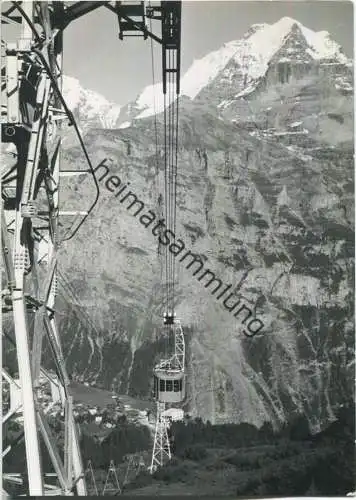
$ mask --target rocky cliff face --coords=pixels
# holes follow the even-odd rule
[[[178,235],[192,252],[201,255],[206,267],[239,294],[265,325],[252,339],[243,335],[243,325],[193,275],[184,262],[176,261],[178,282],[176,310],[187,336],[187,408],[191,413],[215,421],[246,421],[259,425],[266,419],[278,423],[301,411],[306,413],[314,430],[333,418],[336,406],[351,397],[354,361],[353,310],[354,227],[353,214],[353,102],[351,65],[333,41],[320,57],[322,47],[315,40],[330,40],[326,33],[314,34],[291,19],[283,36],[274,35],[275,48],[264,62],[264,71],[247,71],[236,49],[253,37],[271,29],[266,25],[253,26],[242,41],[232,42],[222,66],[215,69],[196,94],[181,98],[177,205]],[[153,365],[169,348],[161,330],[164,292],[162,287],[163,261],[157,239],[116,195],[120,188],[104,184],[114,174],[145,204],[145,211],[152,210],[159,216],[163,168],[161,115],[157,115],[159,146],[156,155],[154,121],[146,105],[146,118],[135,119],[120,129],[91,128],[84,138],[95,165],[106,159],[109,175],[104,167],[97,171],[102,193],[95,211],[74,240],[62,245],[58,311],[69,371],[74,377],[136,396],[150,397]],[[94,194],[90,182],[85,180],[69,186],[63,199],[84,208]],[[64,165],[82,166],[79,148],[69,146],[64,155]],[[250,62],[258,40],[250,45],[248,56]]]

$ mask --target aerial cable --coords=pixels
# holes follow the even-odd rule
[[[177,193],[177,169],[178,147],[178,94],[176,97],[176,102],[172,103],[173,108],[175,108],[175,121],[173,131],[175,134],[175,151],[172,151],[173,157],[173,180],[174,184],[173,193],[174,198],[173,213],[173,230],[176,234],[176,215]],[[173,298],[175,293],[175,271],[173,274]],[[176,261],[173,261],[174,266]]]
[[[167,196],[168,188],[167,190],[168,183],[167,160],[167,103],[166,94],[164,94],[164,195],[165,215],[165,219],[167,227],[169,230],[168,211]],[[169,295],[168,272],[168,249],[166,244],[165,249],[165,270],[166,274],[165,279],[166,277],[166,312],[168,312],[169,302],[168,304],[169,299]]]
[[[156,101],[155,84],[156,84],[155,77],[154,53],[153,46],[153,41],[150,37],[151,61],[151,65],[153,88],[152,87],[153,93],[154,121],[155,140],[156,154],[156,163],[157,173],[159,176],[159,165],[160,161],[159,159],[158,136],[157,113]],[[165,274],[167,279],[168,273],[167,261],[168,255],[168,249],[165,244],[163,254],[164,262],[162,266],[162,272],[161,276]],[[168,310],[168,290],[167,283],[163,290],[163,302],[165,305],[166,310]],[[165,171],[165,177],[164,198],[166,201],[166,182],[168,182],[166,178],[166,164],[164,165]],[[152,18],[150,18],[150,30],[152,33]],[[167,224],[167,212],[164,213],[165,221]],[[157,180],[157,189],[160,193],[159,183]],[[164,146],[164,153],[166,153],[166,143]],[[165,135],[166,126],[164,122],[164,133]],[[167,105],[164,102],[164,111]],[[151,2],[148,4],[151,5]],[[163,216],[163,209],[162,214]]]
[[[73,125],[83,152],[87,161],[91,174],[93,178],[96,189],[96,194],[93,202],[86,214],[72,233],[69,237],[63,239],[62,241],[68,241],[73,238],[93,210],[97,203],[99,198],[100,192],[99,185],[95,175],[95,171],[90,159],[75,119],[72,112],[68,107],[58,86],[42,53],[38,49],[33,49],[34,51],[39,57],[45,68],[48,75],[51,80],[55,90],[70,120]]]
[[[168,80],[166,88],[166,93],[168,88],[168,100],[167,105],[168,123],[166,123],[166,127],[165,132],[166,136],[167,158],[167,162],[166,166],[167,172],[167,193],[166,197],[167,213],[167,223],[169,230],[171,230],[170,221],[170,171],[169,167],[170,161],[170,137],[169,133],[170,127],[170,100],[169,87],[170,83],[169,78],[169,72],[168,74]],[[167,312],[169,312],[170,304],[170,255],[171,254],[167,253],[167,290],[168,294],[167,307]]]
[[[171,218],[171,182],[172,184],[171,175],[171,122],[172,118],[171,107],[171,75],[172,74],[168,73],[168,114],[169,118],[168,123],[168,207],[169,227],[172,231]],[[169,274],[168,278],[169,288],[169,312],[172,313],[171,308],[171,274],[172,258],[172,254],[170,253],[168,254],[169,260],[168,266]],[[170,61],[170,51],[168,51],[168,67],[171,68]]]
[[[151,37],[150,38],[151,60],[152,82],[153,80],[153,97],[154,119],[155,140],[156,150],[156,160],[157,168],[159,164],[158,145],[158,130],[157,125],[156,104],[155,83],[155,77],[154,58],[153,41]],[[152,33],[152,20],[150,17],[150,30]],[[150,7],[151,6],[151,2],[149,2]]]
[[[175,153],[174,174],[174,205],[173,224],[173,228],[175,235],[176,233],[176,226],[177,192],[177,175],[178,153],[178,111],[179,109],[178,104],[179,100],[178,102],[179,97],[177,95],[176,102],[176,122],[175,126],[176,130],[176,144]],[[175,285],[175,275],[173,278],[173,293],[174,295]]]
[[[175,112],[174,89],[174,80],[172,83],[172,113],[173,117],[172,124],[172,223],[173,231],[175,234],[174,215],[176,208],[176,202],[175,193],[176,191],[175,186],[176,182],[175,173],[175,163],[174,161],[175,157],[175,153],[174,148],[176,139],[175,132],[175,122],[177,118]],[[175,281],[175,260],[173,255],[172,258],[172,306],[174,309],[174,297],[175,291],[174,287]],[[173,62],[174,60],[174,52],[172,55]]]
[[[169,107],[171,116],[171,120],[169,128],[170,139],[169,148],[169,159],[170,181],[170,191],[169,195],[170,199],[170,222],[172,230],[173,230],[173,194],[173,166],[172,162],[173,140],[173,133],[174,111],[172,106],[173,102],[173,76],[170,72],[170,88],[169,86],[170,98]],[[171,252],[170,256],[171,260],[171,310],[173,313],[173,256]],[[169,51],[169,67],[172,68],[172,53],[173,52]]]
[[[96,187],[96,193],[95,198],[87,213],[69,237],[63,239],[60,241],[68,241],[73,238],[95,207],[98,201],[100,192],[99,185],[95,175],[95,172],[87,151],[80,132],[72,112],[68,107],[59,88],[50,68],[43,54],[37,48],[32,48],[33,52],[39,57],[46,72],[51,81],[55,91],[61,102],[72,125],[73,125],[80,144],[83,151]],[[41,38],[37,31],[35,26],[18,2],[13,2],[16,7],[24,18],[32,31],[38,43],[42,44]]]
[[[176,204],[177,182],[176,184],[177,172],[178,140],[178,98],[175,99],[175,93],[174,84],[177,83],[174,77],[174,71],[170,71],[175,67],[176,57],[172,50],[167,50],[168,68],[167,74],[168,82],[166,93],[164,96],[164,124],[165,146],[165,210],[167,227],[175,236],[176,230]],[[167,312],[174,315],[175,291],[175,260],[174,256],[171,252],[167,252],[166,257],[166,272]]]
[[[178,153],[178,122],[179,98],[178,94],[174,97],[174,89],[172,83],[172,110],[173,114],[172,133],[172,199],[172,221],[173,231],[176,235],[176,223],[177,189],[177,175]],[[173,273],[172,277],[173,285],[173,306],[174,308],[175,290],[175,260],[173,255]],[[174,68],[176,66],[177,61],[174,59],[178,56],[174,52],[172,56]]]
[[[177,114],[175,109],[174,82],[175,84],[173,67],[174,67],[175,56],[173,50],[167,50],[166,56],[167,60],[167,75],[166,73],[167,84],[164,89],[164,131],[165,163],[165,216],[167,229],[175,236],[176,192],[176,163],[175,159],[177,155],[177,137],[176,128]],[[174,298],[175,262],[174,255],[166,249],[165,257],[166,261],[166,281],[165,285],[166,289],[166,312],[173,316],[174,312]]]
[[[172,182],[171,191],[171,220],[172,230],[174,233],[174,207],[175,203],[174,194],[174,137],[174,122],[175,118],[174,99],[174,78],[172,72],[171,83],[171,96],[172,94],[171,102],[172,114],[171,137],[171,184]],[[174,276],[175,260],[173,254],[171,254],[172,270],[172,313],[174,309]],[[171,66],[173,66],[174,55],[172,52],[171,56],[172,62]]]
[[[174,80],[173,73],[171,73],[171,86],[170,90],[171,94],[171,100],[170,104],[172,121],[171,119],[171,131],[170,129],[171,137],[171,198],[171,221],[172,231],[174,232],[173,220],[174,206],[174,171],[173,173],[174,166],[173,162],[174,144],[174,121],[175,117],[174,108]],[[174,257],[171,253],[171,288],[172,292],[171,301],[172,301],[171,305],[172,313],[174,308]],[[170,66],[172,69],[173,63],[174,55],[171,50],[170,60]]]

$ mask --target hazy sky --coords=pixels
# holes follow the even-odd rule
[[[241,38],[252,24],[261,22],[274,23],[285,15],[294,18],[315,31],[325,30],[329,31],[333,39],[340,43],[349,57],[353,56],[353,5],[351,1],[336,0],[332,1],[310,0],[280,1],[196,0],[182,2],[182,72],[186,71],[193,61],[220,47],[226,42]],[[118,37],[118,24],[116,15],[104,7],[101,7],[73,22],[64,32],[64,74],[78,78],[83,87],[99,92],[108,99],[119,104],[124,104],[136,97],[145,86],[152,84],[151,55],[150,40],[145,41],[141,38],[126,38],[121,42]],[[154,50],[156,81],[161,80],[161,50],[159,45],[153,42]],[[158,33],[159,24],[152,30]]]
[[[183,1],[182,12],[182,71],[186,71],[194,59],[200,58],[209,52],[218,48],[226,42],[240,38],[247,30],[251,24],[261,22],[274,23],[285,15],[294,18],[313,30],[327,30],[337,42],[342,45],[346,54],[351,57],[353,53],[353,5],[351,1],[264,1],[196,1]],[[121,41],[117,38],[118,24],[116,16],[103,6],[95,11],[72,23],[65,32],[65,46],[64,67],[65,73],[78,78],[83,86],[99,92],[107,98],[119,104],[123,104],[135,98],[145,86],[152,83],[150,40],[127,38]],[[160,46],[155,43],[156,82],[160,76]]]

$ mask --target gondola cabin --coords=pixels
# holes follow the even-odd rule
[[[154,374],[154,384],[155,396],[158,401],[166,403],[179,403],[183,401],[185,397],[185,378],[184,373],[180,370],[171,370],[155,369]]]

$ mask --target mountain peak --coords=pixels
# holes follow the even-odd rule
[[[75,116],[80,119],[82,126],[84,126],[84,122],[87,121],[92,124],[96,123],[97,126],[101,126],[107,128],[113,128],[117,121],[120,114],[121,107],[115,103],[109,101],[99,93],[82,87],[78,79],[65,75],[63,77],[63,93],[68,106],[73,110]]]
[[[253,24],[244,35],[244,38],[248,38],[257,33],[269,35],[273,32],[276,36],[280,36],[282,38],[291,31],[294,27],[298,27],[302,26],[300,22],[292,18],[285,16],[276,22],[272,24],[265,23],[261,23]]]
[[[275,23],[274,22],[274,26],[283,26],[287,28],[291,29],[294,24],[300,25],[301,23],[293,18],[292,18],[288,16],[284,16]]]
[[[287,37],[292,33],[298,32],[304,37],[309,49],[309,54],[313,59],[317,60],[336,57],[342,63],[346,63],[347,59],[342,52],[340,46],[330,38],[330,34],[326,31],[316,32],[306,27],[298,21],[289,17],[284,17],[272,24],[259,25],[259,29],[253,29],[248,38],[244,40],[251,52],[257,55],[259,59],[271,58],[278,49],[282,47]]]
[[[347,64],[348,60],[337,43],[333,41],[327,31],[316,32],[306,27],[296,19],[286,16],[272,24],[262,23],[253,24],[241,38],[224,44],[221,48],[208,54],[202,58],[194,61],[181,80],[181,94],[193,99],[218,76],[231,61],[242,68],[248,88],[253,88],[253,83],[265,74],[272,59],[286,44],[293,34],[299,39],[299,45],[300,59],[305,53],[305,60],[312,60],[333,59],[340,64]],[[135,107],[138,112],[135,118],[144,118],[163,111],[164,106],[161,88],[161,83],[146,88],[135,102]]]
[[[256,23],[250,26],[250,27],[243,37],[243,38],[247,38],[249,37],[258,31],[263,29],[267,26],[269,26],[265,23]]]

